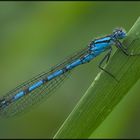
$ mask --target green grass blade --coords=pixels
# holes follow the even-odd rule
[[[110,71],[119,81],[119,83],[118,83],[111,77],[105,73],[104,72],[100,72],[94,80],[87,91],[78,103],[77,105],[58,131],[54,137],[55,138],[88,138],[92,133],[103,121],[124,96],[140,78],[140,56],[129,57],[125,55],[119,50],[117,50],[106,67],[106,70]],[[127,35],[128,35],[126,39],[123,42],[124,45],[128,47],[129,45],[129,51],[133,51],[137,53],[140,52],[140,38],[140,25],[140,17],[136,22],[130,30]],[[137,39],[132,45],[130,45],[133,40],[134,40]]]

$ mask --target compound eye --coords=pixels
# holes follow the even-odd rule
[[[122,31],[121,29],[119,32],[120,34],[124,32]]]

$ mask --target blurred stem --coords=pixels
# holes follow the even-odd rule
[[[120,101],[138,80],[139,80],[140,76],[140,57],[138,56],[129,57],[125,55],[119,50],[117,50],[106,67],[106,70],[111,72],[118,80],[119,78],[119,83],[118,83],[111,77],[106,74],[107,73],[101,72],[99,73],[84,95],[78,103],[72,112],[63,124],[59,130],[54,137],[55,138],[88,138],[93,132],[105,119],[110,113],[113,109]],[[127,37],[123,42],[124,45],[129,48],[129,51],[135,50],[133,51],[137,53],[140,52],[140,38],[140,25],[140,17],[136,22],[130,30],[127,35]],[[131,42],[136,39],[138,40],[133,43],[130,47]]]

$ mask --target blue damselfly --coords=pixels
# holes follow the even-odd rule
[[[70,71],[76,67],[91,61],[92,60],[97,56],[103,52],[106,51],[107,53],[99,64],[99,68],[111,76],[117,81],[118,81],[115,77],[114,75],[107,71],[102,67],[103,62],[108,62],[109,59],[112,51],[112,47],[113,45],[120,49],[125,55],[133,56],[138,54],[133,54],[128,52],[126,48],[124,47],[120,41],[122,39],[126,37],[126,33],[123,29],[119,28],[114,30],[112,34],[96,39],[93,40],[88,46],[72,56],[73,57],[68,57],[66,60],[52,68],[50,71],[39,75],[20,85],[3,96],[0,100],[0,115],[6,117],[12,116],[23,111],[28,108],[35,104],[36,104],[41,101],[59,85],[61,84],[64,79],[68,76]]]

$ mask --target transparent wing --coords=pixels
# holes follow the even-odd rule
[[[38,103],[40,103],[47,98],[50,93],[51,93],[58,87],[63,83],[64,79],[66,79],[70,73],[70,71],[68,71],[62,75],[59,76],[51,80],[29,93],[25,96],[24,96],[18,100],[14,101],[8,105],[4,107],[0,108],[0,115],[4,117],[7,117],[15,115],[19,113],[25,112],[25,111],[30,109],[32,107],[30,106],[38,105]],[[25,89],[29,87],[38,81],[39,81],[45,78],[52,73],[57,70],[60,69],[64,68],[66,65],[70,63],[76,59],[81,57],[87,53],[88,53],[88,49],[86,48],[84,49],[83,49],[77,53],[70,57],[69,57],[62,62],[61,64],[57,65],[50,70],[49,72],[45,73],[43,73],[33,78],[28,81],[27,81],[20,85],[16,88],[9,92],[4,96],[0,99],[0,101],[5,100],[11,99],[14,95]]]
[[[60,85],[69,74],[69,73],[70,72],[66,73],[65,74],[58,77],[54,79],[53,79],[46,84],[41,86],[27,95],[27,96],[22,97],[22,98],[13,102],[7,106],[1,109],[0,114],[1,116],[8,117],[13,116],[17,114],[22,113],[29,110],[33,105],[34,107],[45,100],[45,98],[49,96],[49,93],[53,92],[53,90],[55,90],[59,85],[60,87]],[[8,97],[13,95],[10,94],[4,97],[10,98]]]

